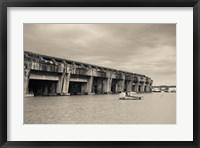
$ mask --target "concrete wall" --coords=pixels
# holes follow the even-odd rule
[[[66,60],[36,54],[27,52],[24,52],[24,91],[25,95],[30,93],[29,90],[29,81],[40,80],[43,82],[43,80],[48,81],[54,81],[56,84],[56,95],[69,95],[70,82],[74,82],[72,83],[79,85],[81,93],[83,94],[106,93],[117,93],[121,92],[125,90],[127,91],[144,92],[151,92],[151,89],[153,81],[149,77],[142,75],[128,72],[120,71],[113,69],[83,63]]]

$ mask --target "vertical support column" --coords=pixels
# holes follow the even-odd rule
[[[130,90],[132,93],[133,89],[132,91],[133,80],[131,78],[130,85]]]
[[[57,84],[56,93],[60,95],[62,95],[62,87],[65,75],[65,73],[63,73],[60,77],[59,75],[59,80]]]
[[[111,92],[112,80],[112,76],[113,72],[111,71],[106,71],[106,78],[107,79],[103,80],[103,93],[106,93],[107,94]]]
[[[130,91],[132,91],[132,81],[130,80],[131,81],[127,81],[127,89],[128,93]]]
[[[114,93],[117,93],[118,92],[118,88],[117,81],[115,81],[114,84],[115,88],[114,86]],[[111,83],[111,85],[112,85],[112,84]]]
[[[152,83],[150,83],[150,92],[152,92]]]
[[[140,83],[140,77],[139,76],[135,76],[135,92],[139,92],[140,90],[139,91]]]
[[[150,84],[148,82],[146,85],[146,90],[144,91],[149,92],[150,92]]]
[[[108,93],[112,93],[111,92],[112,83],[113,81],[111,77],[108,81],[109,84],[108,87],[109,85],[108,89]]]
[[[103,87],[104,89],[104,93],[110,93],[111,91],[112,78],[106,78],[108,79],[104,80],[105,82]]]
[[[69,70],[66,69],[68,69],[67,64],[64,60],[63,63],[65,64],[62,64],[63,69],[63,73],[62,74],[60,78],[59,76],[59,80],[57,84],[57,92],[56,90],[57,94],[64,95],[69,95],[68,91],[69,87],[70,75],[70,73],[65,73]]]
[[[62,69],[63,72],[61,76],[59,76],[59,80],[57,84],[56,93],[60,95],[64,94],[63,93],[63,87],[64,81],[66,70],[66,63],[64,60],[63,63],[62,62],[61,67],[63,70]]]
[[[148,85],[149,84],[145,83],[145,90],[143,91],[148,92]]]
[[[125,78],[123,78],[123,79],[118,81],[117,83],[118,85],[117,92],[123,92],[125,87]]]
[[[71,95],[68,93],[69,89],[70,75],[70,73],[66,73],[64,78],[63,87],[62,94],[65,95]]]
[[[125,76],[122,72],[122,77],[121,86],[121,90],[119,91],[124,92],[125,86]]]
[[[124,79],[122,81],[121,92],[124,92],[125,86],[125,76]]]
[[[93,82],[93,76],[90,76],[87,83],[87,92],[85,93],[89,94],[92,94],[92,90]]]
[[[140,92],[144,92],[145,83],[141,83],[141,88]]]
[[[29,87],[29,81],[30,73],[30,69],[24,69],[24,96],[28,96],[29,92],[28,85]]]

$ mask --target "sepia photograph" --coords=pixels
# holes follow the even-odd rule
[[[23,84],[24,96],[24,124],[176,124],[176,24],[130,23],[109,23],[87,24],[68,24],[34,23],[23,23],[24,71],[24,80]]]

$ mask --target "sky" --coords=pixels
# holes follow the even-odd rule
[[[24,50],[55,57],[62,58],[95,65],[136,73],[143,74],[153,79],[153,85],[176,85],[176,24],[128,24],[123,24],[24,24]]]

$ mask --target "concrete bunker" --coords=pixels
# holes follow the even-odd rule
[[[67,60],[35,54],[33,53],[25,52],[24,57],[24,92],[25,96],[40,95],[60,95],[91,94],[102,94],[117,93],[121,92],[125,90],[127,91],[144,92],[151,92],[152,85],[153,81],[149,78],[143,75],[107,68],[89,64],[83,63]]]

